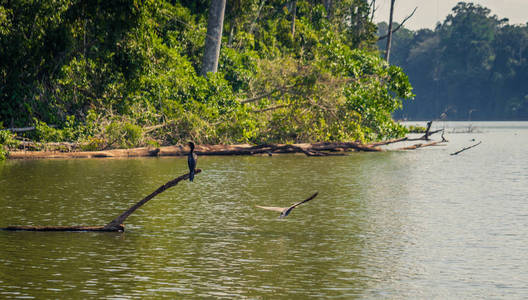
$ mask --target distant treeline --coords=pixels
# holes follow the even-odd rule
[[[413,86],[416,97],[414,101],[405,103],[403,109],[393,114],[397,118],[420,119],[424,120],[437,119],[462,120],[528,120],[528,25],[509,25],[507,19],[502,19],[490,14],[490,9],[471,3],[461,3],[456,5],[446,19],[433,30],[424,29],[416,31],[412,31],[402,28],[394,34],[391,55],[391,63],[401,66],[408,76]],[[379,36],[387,32],[387,23],[378,24]],[[378,44],[381,49],[385,49],[384,40]]]

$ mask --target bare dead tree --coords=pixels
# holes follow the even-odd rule
[[[389,63],[391,46],[392,36],[392,22],[393,18],[394,6],[395,0],[391,0],[390,12],[389,19],[387,38],[386,48],[385,57],[386,62]]]
[[[376,2],[377,1],[373,0],[372,1],[370,5],[371,9],[371,16],[370,21],[372,22],[374,18],[376,9]]]
[[[297,0],[295,0],[294,2],[293,0],[292,17],[291,30],[292,34],[292,38],[296,37],[295,36],[295,26],[296,18],[297,4]]]
[[[395,29],[392,29],[392,34],[398,31],[405,23],[408,20],[413,16],[416,11],[418,7],[416,7],[411,14],[406,17]],[[379,41],[384,39],[388,37],[388,32],[387,34],[379,37],[378,40]]]

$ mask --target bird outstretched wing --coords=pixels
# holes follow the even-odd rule
[[[318,194],[318,192],[314,193],[313,195],[306,199],[302,201],[296,203],[290,206],[289,208],[294,208],[301,204],[302,204],[311,200],[315,198]]]
[[[268,210],[274,211],[281,212],[287,208],[276,207],[272,207],[262,206],[256,205],[256,207]]]
[[[318,192],[317,192],[313,194],[313,195],[306,199],[302,201],[295,203],[289,207],[271,207],[255,205],[257,207],[268,210],[280,212],[281,213],[279,217],[279,218],[283,218],[289,215],[293,209],[299,205],[309,201],[315,198],[318,194]]]
[[[283,218],[289,215],[293,209],[302,204],[311,200],[317,196],[318,194],[318,192],[317,192],[313,194],[313,195],[306,199],[302,201],[298,202],[283,210],[280,215],[279,218]]]

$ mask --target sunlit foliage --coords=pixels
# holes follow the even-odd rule
[[[400,68],[388,65],[380,58],[375,45],[375,25],[369,21],[369,6],[362,0],[333,1],[333,7],[324,7],[321,1],[228,1],[218,73],[203,77],[199,73],[206,31],[208,1],[148,1],[130,0],[111,1],[85,0],[39,1],[19,0],[0,5],[0,117],[5,126],[36,126],[38,131],[31,133],[31,138],[44,141],[80,141],[92,149],[181,143],[191,139],[199,143],[242,143],[340,141],[367,141],[403,135],[405,129],[392,121],[391,113],[401,106],[401,101],[413,97],[407,77]],[[295,33],[292,29],[294,3],[296,3]]]

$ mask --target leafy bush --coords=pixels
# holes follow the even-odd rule
[[[17,148],[19,144],[20,144],[18,140],[15,139],[15,135],[8,130],[0,130],[0,160],[4,160],[7,156],[8,154],[10,149]]]
[[[55,142],[62,141],[64,137],[63,131],[49,126],[46,123],[35,118],[34,120],[35,124],[35,129],[34,136],[35,136],[37,140],[45,142]]]
[[[105,140],[100,138],[93,137],[90,137],[82,144],[81,149],[84,151],[96,151],[103,150],[106,146],[107,144]]]
[[[82,125],[76,122],[74,116],[67,116],[66,121],[62,129],[60,129],[50,126],[44,122],[34,118],[35,126],[35,131],[31,135],[34,139],[44,142],[54,142],[69,141],[67,142],[75,141],[79,139],[83,136],[83,130],[85,130],[94,124],[87,124],[87,126]]]
[[[129,148],[136,147],[140,145],[142,140],[143,134],[142,128],[140,126],[130,123],[127,121],[115,121],[106,126],[106,135],[108,143],[108,147],[116,146],[120,148]]]
[[[426,129],[425,127],[417,125],[409,125],[408,128],[408,132],[411,133],[425,133]]]

